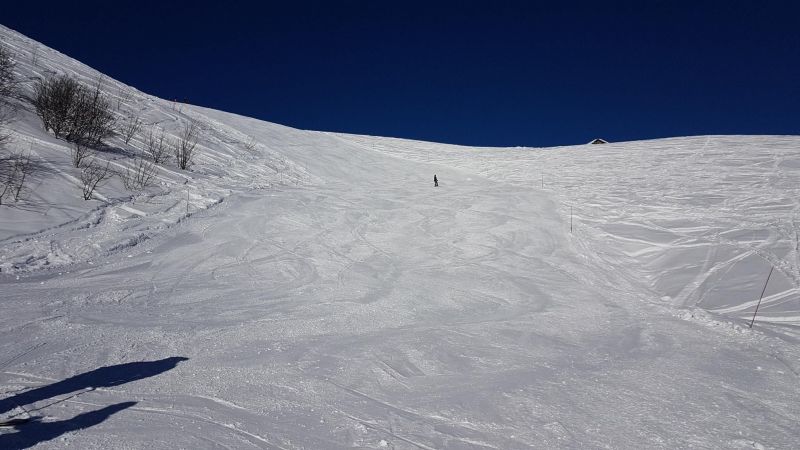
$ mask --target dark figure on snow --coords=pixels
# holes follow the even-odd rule
[[[437,187],[438,187],[438,180],[436,175],[434,175],[434,186]]]

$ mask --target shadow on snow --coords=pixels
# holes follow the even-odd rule
[[[17,406],[27,405],[85,389],[107,388],[158,375],[176,367],[178,363],[189,359],[184,357],[172,357],[154,361],[135,362],[103,367],[92,371],[77,375],[55,383],[16,394],[10,397],[0,400],[0,414],[13,410]],[[9,434],[0,434],[0,449],[19,449],[31,447],[41,442],[51,440],[69,432],[87,428],[99,424],[114,414],[135,405],[137,402],[123,402],[78,415],[71,419],[52,422],[42,422],[40,416],[22,420],[14,419],[7,421],[6,425],[13,426],[18,432]],[[29,413],[64,401],[68,399],[59,399],[45,406],[25,410]]]

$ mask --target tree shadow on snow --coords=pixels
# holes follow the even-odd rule
[[[175,368],[177,364],[188,359],[184,357],[172,357],[154,361],[135,362],[103,367],[44,386],[19,393],[7,398],[0,400],[0,414],[10,411],[17,406],[27,405],[85,389],[107,388],[154,376]],[[136,402],[125,402],[94,411],[82,414],[68,420],[53,422],[41,422],[38,417],[13,425],[17,432],[12,434],[0,434],[0,448],[26,448],[41,442],[53,439],[65,433],[97,425],[116,412],[133,406]],[[27,410],[36,412],[41,408]],[[63,399],[50,404],[60,403]]]
[[[20,191],[18,200],[13,200],[13,193],[7,191],[8,196],[2,200],[2,207],[37,213],[46,213],[48,209],[55,206],[42,201],[36,192],[37,188],[45,181],[52,178],[57,172],[40,160],[41,159],[31,158],[25,170],[25,179],[22,187]],[[12,160],[16,157],[7,155],[5,156],[0,156],[0,166],[7,164],[9,160]]]
[[[131,158],[137,156],[137,154],[135,151],[117,146],[113,146],[105,144],[100,144],[94,149],[98,152],[108,155],[118,156],[126,158]]]

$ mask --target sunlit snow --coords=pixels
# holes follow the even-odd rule
[[[26,201],[0,210],[0,419],[37,417],[35,421],[0,429],[0,449],[40,444],[45,448],[393,448],[397,449],[638,448],[793,448],[800,439],[800,259],[797,230],[800,199],[800,138],[791,136],[708,136],[551,148],[474,148],[405,140],[299,130],[213,110],[154,98],[106,78],[107,93],[118,96],[120,109],[175,132],[181,119],[196,118],[204,124],[199,156],[191,172],[179,171],[170,160],[155,187],[134,196],[116,179],[100,189],[102,200],[82,201],[66,144],[45,133],[33,112],[23,110],[14,126],[15,142],[30,149],[48,168]],[[96,81],[98,72],[1,26],[0,37],[18,56],[18,73],[25,79],[62,71]],[[99,155],[121,168],[135,147],[113,140],[116,149]],[[775,268],[753,329],[748,327],[771,266]]]

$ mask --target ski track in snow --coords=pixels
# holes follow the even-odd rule
[[[113,181],[91,203],[78,200],[67,145],[45,134],[30,111],[24,112],[14,136],[28,143],[52,173],[21,207],[0,207],[0,400],[106,366],[178,356],[189,359],[162,373],[111,387],[88,387],[0,412],[0,417],[42,416],[44,423],[62,421],[112,405],[136,402],[96,425],[42,442],[44,448],[393,448],[397,449],[636,448],[793,448],[800,439],[800,348],[800,259],[797,230],[800,137],[713,136],[547,149],[482,149],[394,139],[297,130],[209,109],[163,101],[106,79],[125,111],[142,111],[146,120],[174,134],[187,116],[201,119],[205,131],[193,172],[162,168],[158,187],[134,197]],[[1,37],[20,55],[20,71],[28,77],[66,70],[92,81],[97,72],[0,26]],[[771,264],[776,267],[753,330],[746,327]],[[124,166],[124,155],[109,153],[99,156]],[[12,439],[16,430],[2,429],[0,439]],[[244,148],[251,136],[259,143],[254,151]],[[436,172],[441,187],[431,187]],[[30,62],[35,47],[40,61]]]

